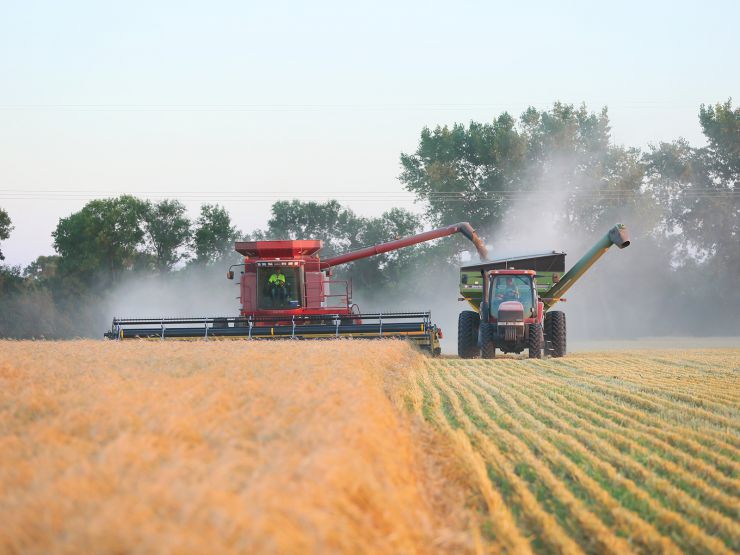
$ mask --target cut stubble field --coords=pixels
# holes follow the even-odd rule
[[[530,360],[504,357],[493,361],[426,358],[401,341],[343,342],[0,342],[0,553],[629,553],[732,553],[740,550],[740,387],[740,349],[674,350],[574,354],[562,359]]]

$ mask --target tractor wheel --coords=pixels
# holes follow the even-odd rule
[[[495,347],[496,349],[494,334],[495,326],[485,322],[481,322],[479,331],[480,339],[480,344],[481,358],[486,359],[495,359]]]
[[[542,358],[542,353],[544,340],[542,327],[538,324],[529,324],[528,347],[529,358],[534,358],[538,359]]]
[[[478,338],[478,333],[480,322],[480,318],[477,312],[473,311],[464,311],[459,314],[458,323],[458,354],[460,358],[469,359],[479,357]]]
[[[219,329],[228,328],[228,320],[225,318],[215,318],[213,322],[213,328],[215,329]]]
[[[564,312],[560,311],[553,311],[546,313],[544,325],[545,341],[546,345],[545,349],[547,354],[553,357],[563,357],[566,353],[567,340],[566,339],[566,316]]]

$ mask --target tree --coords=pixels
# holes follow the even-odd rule
[[[57,275],[58,267],[61,257],[57,255],[44,256],[40,256],[23,270],[23,275],[33,283],[42,284],[47,284],[53,280]]]
[[[331,200],[324,203],[294,201],[277,201],[272,206],[272,216],[268,222],[268,229],[258,233],[257,238],[265,240],[274,239],[314,239],[321,240],[325,243],[321,254],[326,257],[345,252],[357,244],[356,240],[361,223],[361,219],[352,210],[342,207],[336,200]]]
[[[66,218],[61,219],[52,235],[54,239],[54,248],[60,256],[59,270],[65,277],[72,278],[89,285],[99,276],[116,281],[123,271],[134,267],[140,258],[145,234],[141,225],[147,209],[146,203],[134,197],[126,195],[112,199],[101,199],[90,201],[79,211]]]
[[[387,295],[409,283],[410,266],[417,260],[426,245],[417,245],[355,261],[347,270],[347,274],[352,278],[354,287],[360,291],[372,293],[382,291]],[[390,241],[418,233],[422,228],[422,223],[419,217],[403,209],[394,208],[375,218],[361,219],[361,225],[357,230],[357,247],[369,246]]]
[[[718,103],[712,106],[701,105],[699,117],[703,133],[707,139],[708,146],[700,150],[707,163],[713,179],[722,182],[725,187],[735,187],[740,179],[740,106],[733,109],[731,99],[723,103]]]
[[[149,250],[153,256],[156,269],[161,273],[169,270],[182,259],[187,257],[187,253],[182,251],[182,247],[190,241],[190,221],[186,215],[186,208],[182,203],[176,200],[164,200],[158,203],[147,202],[143,215],[144,228]]]
[[[0,240],[8,239],[13,228],[11,220],[7,212],[0,207]],[[0,248],[0,260],[4,260],[5,258]]]
[[[638,150],[611,146],[609,121],[606,108],[599,113],[589,112],[586,107],[555,103],[548,112],[530,108],[523,113],[518,122],[507,113],[501,114],[490,124],[470,123],[468,127],[456,123],[452,128],[438,127],[432,132],[425,128],[416,152],[411,155],[401,154],[402,173],[400,179],[428,208],[427,216],[437,224],[469,220],[485,234],[495,229],[510,230],[512,221],[538,221],[548,212],[563,221],[590,230],[598,226],[607,215],[635,199],[640,187],[642,175]],[[508,225],[498,227],[504,220]]]
[[[663,210],[659,232],[670,242],[675,264],[682,266],[690,260],[705,262],[724,275],[736,276],[740,269],[740,251],[737,247],[740,237],[740,199],[737,189],[740,159],[740,109],[733,110],[730,103],[700,109],[700,122],[708,143],[707,147],[694,149],[683,139],[651,147],[644,157],[646,172],[646,190]]]
[[[200,214],[195,224],[195,230],[193,234],[193,246],[195,251],[196,263],[203,264],[209,264],[226,257],[233,249],[233,243],[238,235],[237,229],[232,225],[230,216],[226,209],[216,204],[205,204],[201,206]]]
[[[526,138],[517,130],[514,119],[507,113],[503,113],[490,124],[471,122],[467,128],[461,124],[455,124],[452,128],[438,126],[432,132],[428,127],[422,130],[419,146],[414,154],[401,154],[401,163],[403,170],[400,179],[407,189],[427,204],[427,218],[435,224],[445,224],[468,220],[487,225],[503,216],[508,206],[508,191],[519,188],[521,173],[526,163]]]

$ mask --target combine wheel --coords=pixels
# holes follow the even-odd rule
[[[534,358],[538,359],[542,358],[542,352],[544,340],[542,326],[538,324],[529,324],[528,347],[529,358]]]
[[[566,336],[566,316],[564,312],[560,311],[552,311],[545,314],[545,328],[546,354],[555,357],[563,357],[566,353],[566,347],[567,343]]]
[[[481,357],[484,359],[491,359],[495,358],[495,351],[496,347],[494,333],[497,326],[481,321],[479,330],[480,340],[480,345]]]
[[[478,338],[478,334],[480,322],[480,318],[477,312],[473,311],[464,311],[459,314],[458,325],[458,354],[460,358],[469,359],[479,357]]]

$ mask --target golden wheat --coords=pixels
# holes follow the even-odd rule
[[[469,524],[442,465],[429,460],[430,446],[392,399],[400,396],[405,374],[420,363],[420,356],[400,342],[181,343],[139,342],[0,342],[0,553],[394,553],[470,552]]]
[[[740,349],[575,354],[564,359],[528,360],[512,357],[491,360],[427,359],[397,341],[128,343],[82,341],[52,343],[0,342],[0,553],[204,553],[681,553],[731,553],[740,551]]]

